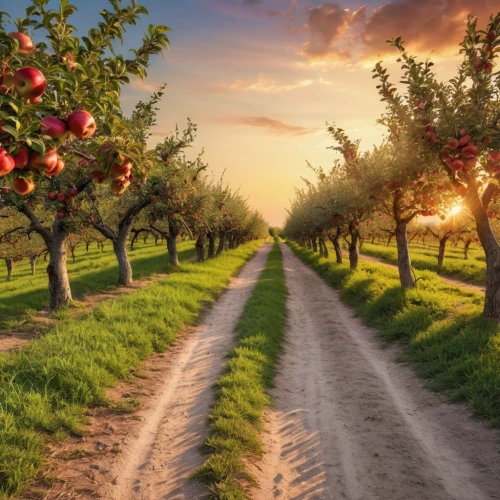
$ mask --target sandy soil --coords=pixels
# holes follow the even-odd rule
[[[463,282],[457,279],[450,278],[439,274],[440,279],[446,283],[454,286],[458,286],[472,290],[482,293],[485,293],[485,287],[475,285]],[[396,265],[388,263],[383,260],[379,258],[364,254],[360,254],[360,258],[374,262],[380,263],[396,270],[398,269]]]
[[[426,389],[408,367],[394,362],[400,348],[383,348],[372,330],[368,329],[339,301],[338,294],[324,283],[314,271],[300,262],[286,245],[282,245],[287,284],[290,292],[288,307],[289,321],[286,334],[286,345],[272,394],[276,407],[266,415],[265,456],[257,471],[260,486],[253,490],[255,500],[273,499],[424,500],[472,500],[500,498],[500,433],[487,427],[485,423],[472,419],[466,405],[450,405]]]
[[[145,499],[193,500],[206,497],[206,490],[187,477],[206,460],[199,448],[207,434],[207,415],[213,402],[212,386],[220,375],[224,365],[224,358],[234,343],[234,327],[266,262],[271,245],[266,243],[231,283],[227,291],[203,320],[202,324],[191,333],[177,355],[170,359],[169,371],[165,373],[163,385],[151,401],[149,410],[144,414],[140,425],[121,445],[122,451],[116,458],[109,471],[108,480],[98,491],[102,498],[110,500]]]

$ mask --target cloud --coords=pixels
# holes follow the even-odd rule
[[[234,116],[225,120],[237,125],[242,125],[255,127],[264,129],[271,134],[281,136],[293,136],[293,137],[309,135],[315,133],[318,129],[314,128],[310,128],[294,125],[275,119],[269,117],[247,116]]]
[[[313,84],[313,80],[306,80],[298,81],[288,84],[283,84],[267,77],[265,75],[261,74],[257,80],[237,80],[230,84],[222,85],[222,87],[228,90],[243,91],[253,91],[267,93],[276,93],[290,91],[295,89],[307,87]]]
[[[309,9],[306,27],[309,35],[309,40],[304,43],[301,53],[311,62],[321,60],[329,62],[342,61],[349,59],[351,55],[347,48],[342,46],[342,42],[346,39],[349,30],[363,24],[366,17],[366,7],[362,7],[358,10],[354,12],[343,8],[337,3],[329,3]]]
[[[135,79],[131,81],[130,85],[133,89],[138,91],[152,93],[157,91],[157,87],[156,87],[151,84],[149,84],[142,80],[139,79]]]
[[[309,9],[305,27],[309,39],[303,43],[301,54],[312,64],[328,64],[345,61],[349,59],[359,61],[394,53],[386,42],[388,38],[401,36],[406,42],[410,51],[419,55],[426,55],[433,51],[440,55],[453,53],[458,55],[458,44],[463,37],[468,15],[472,12],[479,17],[481,28],[487,22],[489,15],[498,11],[498,0],[483,0],[475,2],[468,0],[404,0],[382,4],[371,12],[364,6],[353,12],[338,3],[328,3]]]
[[[266,17],[270,18],[277,17],[282,15],[281,11],[271,8],[266,8],[264,0],[209,0],[213,6],[221,12],[232,17],[241,18],[259,18]]]

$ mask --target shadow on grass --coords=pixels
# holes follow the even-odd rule
[[[29,320],[29,314],[48,307],[49,299],[47,287],[29,289],[20,293],[13,293],[3,297],[0,307],[1,316],[0,323],[0,328],[16,328]],[[107,291],[117,286],[118,267],[114,262],[112,266],[103,267],[94,272],[87,272],[81,275],[73,272],[69,273],[73,298],[77,300],[84,298],[87,294]],[[145,278],[160,273],[171,272],[173,267],[168,264],[168,256],[166,252],[158,255],[139,258],[135,256],[139,253],[140,249],[129,253],[135,279]],[[195,248],[190,248],[179,251],[179,260],[186,263],[195,254]],[[83,263],[89,258],[82,258]]]

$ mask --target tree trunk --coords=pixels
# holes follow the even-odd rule
[[[195,247],[196,245],[197,261],[200,262],[204,262],[205,258],[205,249],[206,237],[206,233],[202,232],[204,233],[200,234],[196,242]]]
[[[350,269],[357,269],[358,265],[359,258],[358,241],[359,236],[356,230],[350,232],[351,237],[351,241],[349,244],[349,253]]]
[[[464,260],[468,260],[468,254],[469,248],[472,242],[473,241],[467,241],[465,242],[464,253]]]
[[[324,250],[322,242],[321,237],[318,239],[319,249],[319,254],[320,258],[324,257]]]
[[[71,246],[70,249],[72,258],[72,262],[75,263],[75,248],[77,247]]]
[[[214,258],[215,256],[215,237],[213,233],[209,231],[208,236],[208,258]]]
[[[5,259],[7,270],[7,281],[10,281],[11,279],[12,270],[13,270],[15,263],[12,259],[8,258],[6,259]]]
[[[128,230],[124,227],[120,227],[117,237],[113,241],[113,247],[118,264],[119,271],[118,284],[122,286],[130,286],[133,281],[133,277],[132,270],[128,256],[127,249],[126,247],[130,230],[130,226]]]
[[[409,248],[407,236],[407,224],[403,220],[397,223],[395,232],[396,238],[398,258],[398,268],[401,285],[404,288],[413,288],[414,286]]]
[[[217,256],[221,255],[224,249],[225,235],[225,233],[221,231],[220,230],[219,237],[219,243],[217,251]]]
[[[340,233],[339,231],[335,237],[331,237],[331,235],[329,238],[332,243],[336,256],[336,260],[337,264],[342,264],[343,260],[341,248],[339,243]]]
[[[446,242],[447,244],[448,237],[447,239],[446,237],[439,240],[438,264],[438,273],[442,272],[445,254]]]
[[[393,232],[391,235],[390,233],[387,243],[387,247],[389,246],[395,234]]]
[[[314,253],[318,252],[317,241],[316,242],[316,237],[312,237],[314,238],[311,238],[311,242],[313,250]]]
[[[88,253],[89,249],[90,242],[86,242],[86,253]]]
[[[359,250],[361,250],[363,246],[365,239],[364,237],[360,237],[359,240]]]
[[[67,233],[61,228],[62,223],[55,222],[53,227],[53,231],[51,240],[48,244],[50,259],[49,263],[47,267],[47,271],[49,282],[50,306],[51,310],[57,310],[67,305],[72,301],[72,297],[67,270],[67,252],[66,245]]]
[[[36,264],[38,257],[38,255],[33,255],[31,256],[30,257],[30,263],[32,276],[35,276],[36,274]]]
[[[177,239],[179,232],[179,228],[177,222],[173,219],[169,218],[169,233],[167,241],[167,245],[169,257],[169,261],[170,265],[177,266],[179,265],[177,246]]]
[[[323,256],[324,258],[328,258],[329,256],[329,251],[325,241],[325,239],[326,238],[322,237],[320,239],[320,245],[322,249]]]

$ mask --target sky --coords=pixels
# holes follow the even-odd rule
[[[147,7],[149,15],[127,33],[123,49],[138,46],[149,23],[163,24],[169,27],[170,50],[154,60],[145,81],[134,80],[123,93],[124,110],[129,112],[137,101],[144,100],[163,83],[167,84],[152,142],[159,141],[173,130],[177,123],[182,129],[188,117],[199,126],[195,146],[188,154],[194,157],[202,150],[215,178],[222,176],[233,188],[238,189],[274,226],[282,224],[295,187],[303,187],[303,178],[315,178],[306,163],[329,168],[336,155],[329,147],[332,143],[326,131],[326,123],[334,122],[355,139],[360,139],[363,150],[381,142],[386,131],[375,122],[383,111],[371,72],[376,61],[382,59],[397,83],[399,70],[395,50],[386,43],[387,38],[402,36],[410,52],[424,58],[430,56],[436,61],[436,72],[444,79],[450,78],[459,62],[458,44],[463,35],[468,14],[475,13],[484,24],[490,14],[500,10],[497,0],[396,0],[389,3],[379,0],[326,2],[299,0],[140,0],[140,4]],[[83,33],[99,21],[99,11],[107,6],[106,0],[72,0],[79,10],[71,21]],[[22,16],[29,0],[0,1],[0,10],[8,12],[13,18]]]

